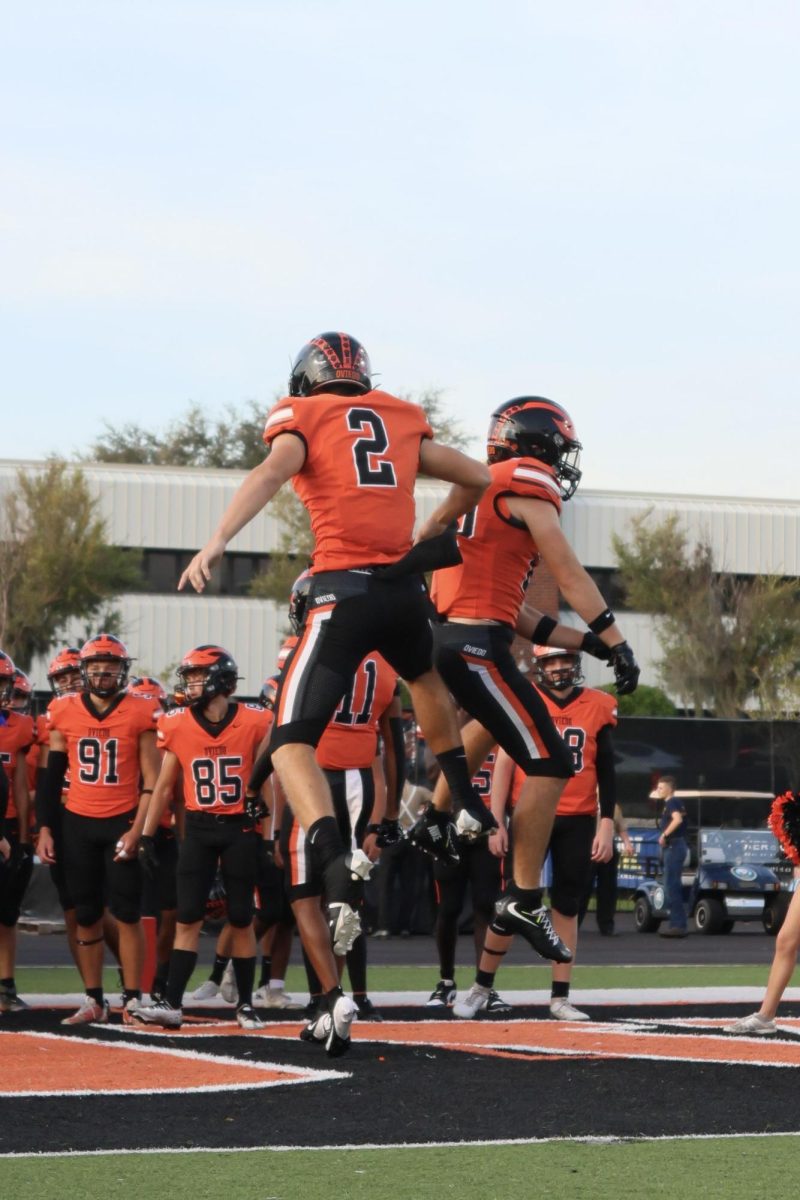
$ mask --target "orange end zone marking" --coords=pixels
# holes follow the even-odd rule
[[[345,1078],[346,1072],[285,1067],[277,1063],[238,1062],[234,1059],[197,1052],[117,1042],[98,1041],[55,1034],[2,1031],[0,1035],[0,1058],[3,1064],[0,1079],[0,1096],[213,1091],[291,1084],[327,1078]]]

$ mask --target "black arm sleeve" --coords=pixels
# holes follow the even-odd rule
[[[37,822],[40,828],[46,826],[53,829],[58,827],[62,790],[68,763],[67,753],[63,751],[51,750],[48,756],[47,766],[42,774],[43,778],[37,778],[37,786],[35,800],[35,806]]]
[[[4,769],[0,766],[0,839],[4,837],[5,821],[8,803],[9,790],[8,779]]]
[[[263,786],[274,770],[271,755],[267,749],[256,759],[247,784],[247,791],[258,794]]]
[[[612,727],[608,725],[602,728],[597,736],[596,768],[598,781],[600,814],[601,818],[608,818],[613,819],[616,802],[616,783],[614,750],[612,732]]]
[[[399,812],[399,804],[402,794],[406,776],[404,725],[402,717],[389,717],[389,725],[393,750],[395,758],[396,774],[396,800]]]

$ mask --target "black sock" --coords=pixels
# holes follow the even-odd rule
[[[366,994],[367,968],[367,951],[366,938],[362,933],[357,938],[351,949],[346,955],[346,963],[352,991],[361,994]]]
[[[314,855],[320,869],[324,872],[329,865],[336,859],[346,853],[336,820],[332,815],[317,819],[310,827],[307,833],[307,841],[312,845]]]
[[[460,745],[452,749],[436,756],[438,762],[449,788],[453,802],[457,805],[471,805],[473,801],[473,791],[464,748]]]
[[[495,972],[489,972],[478,969],[476,973],[476,983],[483,987],[490,989],[494,986]]]
[[[570,981],[553,981],[551,988],[551,998],[567,998],[569,995],[570,985]]]
[[[435,935],[440,967],[440,977],[445,980],[449,980],[454,977],[458,930],[458,915],[452,915],[449,909],[446,915],[440,907],[435,926]],[[437,888],[442,889],[444,885],[438,884]]]
[[[221,984],[223,975],[229,961],[229,956],[215,955],[214,963],[210,977],[210,981],[218,985]]]
[[[140,1000],[141,998],[141,989],[135,989],[123,988],[122,997],[123,1008],[127,1005],[128,1001],[133,999]]]
[[[324,995],[324,1002],[328,1011],[332,1011],[334,1005],[337,999],[343,995],[343,991],[341,987],[337,986],[332,989]]]
[[[232,960],[238,995],[237,1007],[252,1006],[252,995],[255,977],[256,957],[253,955],[248,957],[233,957]]]
[[[166,1000],[174,1008],[178,1009],[182,1007],[183,996],[197,962],[197,952],[180,949],[174,949],[171,954],[166,992]]]
[[[271,974],[271,956],[263,955],[261,961],[259,984],[259,988],[267,986],[269,982]]]
[[[102,986],[94,988],[86,988],[86,994],[97,1004],[103,1006],[104,994]]]
[[[507,894],[512,894],[520,903],[523,908],[532,911],[542,906],[542,888],[528,889],[524,889],[512,881],[507,888]]]
[[[10,991],[15,991],[15,984],[14,977],[13,976],[0,979],[0,986]]]

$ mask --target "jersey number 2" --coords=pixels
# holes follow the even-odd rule
[[[380,458],[387,451],[389,444],[387,433],[382,419],[374,410],[367,408],[351,408],[347,414],[348,430],[365,435],[356,439],[352,449],[354,462],[359,486],[397,487],[394,465],[389,460]],[[366,436],[367,430],[371,436]]]

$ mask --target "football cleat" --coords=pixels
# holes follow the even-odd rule
[[[431,805],[422,812],[406,834],[408,841],[418,849],[446,865],[456,865],[461,861],[457,845],[457,831],[450,814],[440,812]]]
[[[106,999],[102,1003],[98,1003],[87,994],[77,1011],[69,1017],[62,1019],[61,1025],[68,1026],[74,1026],[91,1023],[102,1024],[107,1024],[109,1020],[109,1004]]]
[[[280,1010],[300,1010],[303,1006],[300,1002],[295,1000],[282,988],[263,987],[253,994],[255,999],[265,1008]]]
[[[550,1002],[549,1009],[551,1017],[555,1020],[573,1022],[589,1021],[591,1018],[589,1014],[580,1010],[573,1005],[567,997],[553,997]]]
[[[233,962],[229,961],[225,968],[221,983],[220,990],[223,1000],[231,1004],[236,1004],[238,997],[238,992],[236,984],[234,971]]]
[[[141,1002],[138,998],[132,997],[122,1006],[122,1024],[131,1025],[135,1024],[135,1014]]]
[[[181,1027],[183,1019],[182,1009],[173,1007],[165,1000],[148,1005],[139,1004],[132,1013],[133,1023],[144,1025],[153,1025],[171,1029]]]
[[[357,1010],[358,1019],[376,1022],[383,1022],[383,1017],[375,1007],[370,998],[366,996],[361,996],[353,999]]]
[[[543,907],[532,910],[525,908],[524,904],[512,893],[507,893],[495,904],[495,917],[491,927],[496,932],[502,935],[511,936],[517,933],[524,937],[540,956],[551,961],[566,963],[571,962],[573,957],[571,950],[564,944],[555,931],[551,923],[549,911]]]
[[[349,996],[342,995],[337,998],[329,1015],[330,1027],[325,1043],[325,1048],[329,1057],[338,1057],[346,1053],[350,1046],[350,1032],[352,1023],[358,1014],[357,1006]]]
[[[500,1014],[512,1012],[512,1006],[500,997],[497,991],[493,989],[490,991],[488,1001],[486,1005],[486,1011],[490,1013]]]
[[[252,1006],[244,1004],[237,1009],[236,1015],[236,1019],[239,1026],[243,1029],[249,1031],[256,1031],[265,1028],[264,1022],[258,1016]]]
[[[220,985],[210,979],[199,986],[193,993],[193,999],[198,1000],[207,1000],[212,999],[220,994]]]
[[[461,1019],[474,1019],[479,1012],[487,1008],[491,994],[491,989],[475,983],[461,1000],[457,1000],[453,1005],[453,1015]]]
[[[761,1017],[757,1012],[748,1016],[739,1019],[730,1025],[724,1027],[724,1031],[730,1033],[762,1036],[775,1034],[779,1032],[774,1020]]]
[[[29,1005],[17,995],[16,988],[0,987],[0,1012],[21,1012],[29,1009]]]
[[[426,1003],[426,1007],[437,1008],[448,1008],[453,1006],[457,995],[457,990],[455,985],[455,981],[448,981],[441,979],[434,990],[430,995],[429,999]]]
[[[332,1026],[331,1012],[321,1010],[318,1006],[314,1014],[310,1014],[306,1024],[299,1034],[301,1040],[311,1042],[324,1043],[329,1036]]]

